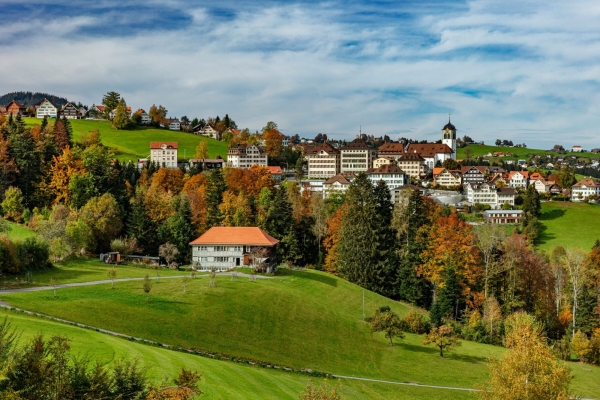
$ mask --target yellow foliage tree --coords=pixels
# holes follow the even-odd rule
[[[71,197],[71,192],[69,188],[69,181],[72,176],[79,173],[85,173],[85,169],[83,168],[81,158],[74,154],[70,147],[66,146],[63,150],[62,154],[59,157],[53,156],[53,162],[50,168],[50,175],[52,178],[48,186],[49,191],[54,198],[54,204],[68,204]]]
[[[548,347],[540,324],[535,321],[534,317],[520,311],[508,317],[505,323],[506,329],[505,345],[509,350],[499,359],[490,359],[488,365],[491,377],[490,381],[481,387],[480,398],[486,400],[518,400],[549,399],[566,400],[571,398],[568,389],[571,380],[570,369],[564,364],[558,361]]]
[[[423,343],[425,345],[432,344],[438,348],[440,352],[440,357],[444,357],[444,350],[449,351],[461,345],[461,342],[454,336],[453,331],[453,327],[449,325],[443,325],[436,328],[435,327],[431,329],[430,333],[426,334]]]
[[[207,142],[203,140],[204,141],[200,141],[196,148],[196,150],[194,158],[199,159],[207,159],[209,156],[208,151],[208,147]]]

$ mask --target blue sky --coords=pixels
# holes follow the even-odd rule
[[[153,103],[165,105],[171,117],[206,117],[228,114],[242,127],[258,130],[268,121],[276,121],[283,132],[311,137],[320,132],[339,138],[354,138],[360,127],[368,134],[437,140],[450,112],[459,134],[488,142],[500,138],[537,147],[550,147],[557,142],[566,146],[600,147],[600,44],[600,4],[596,1],[402,1],[202,1],[100,1],[91,2],[51,1],[0,1],[0,93],[23,90],[48,92],[87,104],[100,103],[103,94],[112,89],[121,93],[131,107],[148,109]]]

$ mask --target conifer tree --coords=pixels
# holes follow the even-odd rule
[[[174,243],[178,251],[178,260],[182,262],[187,262],[191,261],[191,248],[189,244],[195,237],[193,225],[191,225],[192,213],[190,205],[186,195],[182,194],[177,201],[176,208],[176,213],[165,222],[168,226],[170,240],[167,242]]]
[[[524,225],[527,226],[529,221],[534,219],[538,219],[541,215],[541,206],[540,201],[539,194],[535,188],[534,185],[530,185],[526,191],[524,196],[522,208],[523,212],[525,215]]]
[[[269,234],[276,238],[281,240],[289,231],[293,227],[292,208],[287,193],[287,189],[282,186],[276,192],[270,205],[267,217],[267,223],[266,223]],[[261,192],[261,198],[263,197]]]
[[[223,194],[226,189],[226,183],[220,169],[214,169],[208,176],[207,188],[205,196],[205,199],[207,211],[207,228],[220,224],[222,218],[219,210],[219,206],[221,203],[223,198]]]
[[[20,133],[15,133],[11,135],[9,140],[11,152],[19,172],[17,179],[17,185],[22,191],[25,207],[29,208],[37,185],[41,177],[41,166],[40,157],[36,145],[35,140],[31,134],[31,130],[27,129]]]
[[[111,91],[104,95],[101,103],[105,105],[105,113],[104,118],[108,118],[108,114],[117,107],[118,104],[121,99],[121,95],[117,92],[113,91]]]
[[[40,129],[42,130],[40,131],[45,131],[43,130],[47,127],[48,123],[47,118],[43,118]]]
[[[576,317],[576,325],[578,330],[580,330],[587,335],[591,335],[594,329],[600,327],[600,318],[598,304],[598,298],[593,288],[590,284],[583,285],[583,287],[578,297],[578,309]]]
[[[131,212],[129,216],[127,231],[129,236],[135,238],[139,246],[147,252],[149,252],[151,248],[157,248],[157,246],[151,246],[156,243],[155,241],[155,228],[153,223],[146,213],[145,197],[142,190],[138,189],[138,191],[131,202]]]
[[[71,138],[69,135],[69,131],[67,127],[68,120],[65,118],[57,119],[54,125],[53,134],[54,132],[54,143],[57,149],[61,151],[68,146],[71,146]]]
[[[459,307],[459,303],[461,299],[461,288],[458,281],[456,272],[454,268],[448,268],[446,272],[445,285],[439,289],[437,297],[430,311],[430,320],[435,326],[439,326],[443,324],[443,318],[450,317],[458,318],[457,314]]]
[[[374,291],[388,297],[396,297],[397,293],[397,285],[393,284],[397,281],[397,271],[398,267],[396,233],[392,226],[392,218],[393,204],[391,200],[391,193],[386,183],[381,179],[374,188],[373,195],[375,202],[375,215],[376,223],[373,239],[377,248],[377,259],[370,271],[369,288]]]

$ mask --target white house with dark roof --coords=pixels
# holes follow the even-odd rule
[[[135,113],[136,115],[140,115],[142,124],[147,125],[151,123],[152,122],[152,118],[146,112],[144,109],[138,109]]]
[[[401,168],[394,164],[385,164],[378,168],[374,169],[369,169],[366,173],[367,178],[371,181],[374,186],[378,184],[379,180],[385,182],[392,195],[392,201],[394,198],[394,190],[399,187],[410,183],[409,177]]]
[[[308,178],[311,179],[327,179],[337,175],[340,171],[340,151],[326,142],[318,146],[306,148],[305,153],[305,159],[307,160]]]
[[[249,168],[254,165],[264,166],[268,166],[268,156],[264,148],[256,145],[240,144],[237,146],[229,149],[227,157],[227,166],[235,168]]]
[[[486,183],[478,184],[468,183],[464,185],[466,197],[468,202],[474,204],[478,203],[483,204],[488,204],[493,209],[497,209],[501,208],[503,204],[507,203],[513,207],[515,199],[518,194],[514,188],[498,188],[493,184]]]

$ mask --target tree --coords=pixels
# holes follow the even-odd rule
[[[570,369],[558,361],[546,345],[542,327],[532,316],[519,312],[508,317],[505,323],[506,329],[505,344],[508,350],[500,359],[491,359],[488,364],[488,369],[490,373],[490,381],[480,388],[479,397],[485,400],[555,399],[562,400],[570,399],[569,386],[571,380]]]
[[[208,146],[207,141],[203,140],[198,143],[194,157],[194,158],[199,159],[206,159],[209,157],[208,152]]]
[[[385,337],[389,339],[390,343],[390,346],[393,346],[393,337],[404,338],[402,327],[403,322],[398,315],[390,310],[383,311],[381,310],[377,310],[370,320],[370,328],[371,332],[385,332]]]
[[[580,330],[578,330],[573,337],[571,341],[571,348],[573,352],[577,355],[582,363],[587,361],[587,357],[591,350],[590,345],[590,341],[586,335]]]
[[[104,95],[102,100],[102,104],[105,105],[105,116],[103,117],[107,118],[109,113],[115,109],[118,105],[121,100],[121,96],[118,92],[112,91],[111,91]]]
[[[152,286],[152,283],[148,274],[146,274],[143,281],[143,287],[142,285],[143,290],[146,294],[146,301],[149,302],[149,294],[151,290]]]
[[[21,221],[24,209],[23,204],[23,197],[22,192],[19,188],[15,187],[9,187],[4,194],[4,200],[0,204],[1,209],[4,213],[4,217],[17,222]]]
[[[117,106],[115,111],[115,115],[112,121],[112,125],[115,129],[119,130],[126,129],[129,124],[129,118],[127,113],[125,99],[121,98]]]
[[[465,160],[467,160],[471,159],[473,152],[471,148],[467,147],[464,151],[464,156]]]
[[[484,268],[483,272],[484,280],[484,299],[488,297],[489,280],[502,270],[501,266],[495,261],[495,256],[506,237],[506,231],[496,224],[487,224],[481,226],[476,229],[475,241],[482,255],[484,263]]]
[[[120,215],[120,210],[113,196],[108,193],[106,193],[101,196],[92,198],[81,210],[78,217],[89,227],[92,235],[91,251],[101,252],[109,248],[110,243],[119,233],[122,227],[122,223]]]
[[[492,339],[494,339],[495,325],[496,323],[496,329],[502,318],[501,309],[498,302],[494,296],[489,296],[491,297],[486,298],[484,304],[484,308],[483,317],[484,321],[488,322],[489,334]]]
[[[532,219],[538,219],[541,215],[541,207],[539,195],[534,185],[530,185],[526,191],[523,200],[522,210],[525,215],[524,225],[527,226],[529,221]]]
[[[177,249],[176,258],[183,263],[191,261],[191,250],[189,243],[194,239],[195,235],[194,229],[190,222],[192,219],[192,211],[186,194],[182,194],[174,200],[174,204],[176,212],[165,222],[163,230],[168,232],[163,239],[171,240],[175,245]]]
[[[310,203],[311,213],[313,217],[313,223],[311,228],[312,232],[317,239],[319,267],[320,267],[323,261],[322,252],[322,243],[323,239],[327,233],[327,211],[325,207],[325,201],[322,196],[311,196]]]
[[[276,130],[278,129],[278,125],[274,122],[273,121],[269,121],[266,125],[266,126],[262,128],[262,132],[265,132],[271,130]]]
[[[430,320],[434,326],[439,326],[443,324],[445,318],[453,316],[455,320],[458,318],[458,312],[459,304],[462,300],[461,293],[461,289],[457,277],[455,268],[451,266],[452,267],[446,269],[445,274],[444,285],[439,290],[435,300],[430,310]]]
[[[166,117],[168,113],[167,109],[161,105],[160,104],[157,108],[154,104],[150,107],[148,114],[153,120],[153,122],[158,123],[162,122]]]
[[[117,276],[117,271],[115,267],[114,266],[108,271],[108,275],[112,282],[111,289],[114,289],[114,281]]]
[[[179,253],[178,249],[177,248],[174,244],[169,243],[165,243],[159,247],[159,256],[164,258],[167,262],[169,266],[175,259]]]
[[[295,165],[295,179],[297,180],[301,180],[301,177],[302,179],[304,173],[303,170],[303,162],[302,157],[299,157],[296,162]]]
[[[112,240],[110,244],[111,251],[119,252],[123,258],[124,258],[139,250],[136,239],[132,237],[130,238],[121,238]]]
[[[496,139],[495,141],[495,145],[497,146],[501,146],[502,142],[500,139]]]
[[[72,138],[69,132],[68,125],[71,125],[65,117],[61,119],[57,119],[55,123],[53,128],[54,136],[54,143],[57,149],[62,150],[68,147],[72,147]]]
[[[442,167],[447,169],[448,170],[457,170],[461,169],[461,165],[458,162],[451,158],[447,158],[442,164]]]
[[[575,174],[572,169],[568,166],[563,166],[558,173],[557,183],[560,187],[565,188],[571,188],[577,181]]]
[[[210,172],[206,186],[205,198],[207,217],[207,228],[220,224],[222,218],[219,210],[219,206],[221,203],[223,198],[223,194],[226,189],[226,184],[220,169],[215,169]]]
[[[265,138],[265,149],[269,158],[274,159],[278,159],[281,157],[282,149],[282,139],[283,135],[279,131],[275,129],[271,129],[264,132]]]
[[[185,277],[181,279],[183,280],[182,281],[184,286],[184,294],[186,294],[186,289],[187,285],[190,281],[190,277]]]
[[[16,164],[14,159],[10,153],[9,145],[9,141],[4,138],[2,134],[0,134],[0,200],[2,199],[3,194],[8,187],[15,182],[17,173],[19,172]]]
[[[316,388],[310,380],[308,385],[299,395],[299,400],[343,400],[342,396],[341,396],[336,388],[331,388],[324,384]]]
[[[572,290],[572,334],[574,338],[576,330],[576,322],[578,306],[578,300],[581,292],[589,276],[589,269],[585,253],[578,249],[567,249],[564,254],[561,261],[566,271],[567,271]]]
[[[453,331],[453,327],[449,325],[443,325],[439,327],[435,327],[431,329],[430,333],[426,334],[423,343],[425,345],[432,344],[438,348],[440,352],[440,357],[443,357],[444,350],[449,351],[461,345],[461,342],[454,336]]]

